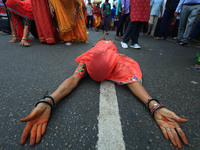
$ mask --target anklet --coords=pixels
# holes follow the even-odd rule
[[[27,38],[22,38],[22,40],[27,40]]]

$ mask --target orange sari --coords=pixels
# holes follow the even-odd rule
[[[85,21],[82,10],[82,1],[80,0],[50,0],[50,2],[53,6],[54,7],[59,31],[59,38],[65,42],[72,42],[75,40],[79,40],[83,42],[84,42],[88,39],[87,32],[85,24]],[[77,6],[78,4],[78,8]]]

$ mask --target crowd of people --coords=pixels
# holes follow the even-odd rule
[[[58,41],[70,42],[79,41],[89,43],[88,40],[87,29],[93,28],[97,31],[102,30],[107,35],[109,34],[109,30],[116,30],[115,40],[121,40],[121,44],[123,48],[128,48],[128,43],[131,38],[132,43],[129,47],[140,49],[141,47],[138,42],[139,34],[142,29],[145,36],[148,35],[158,40],[165,40],[170,34],[177,42],[177,44],[183,45],[187,45],[190,39],[200,39],[200,0],[149,0],[142,2],[136,0],[132,1],[128,0],[115,0],[111,6],[108,0],[103,1],[99,0],[95,0],[92,2],[89,0],[87,4],[85,4],[84,0],[74,0],[76,1],[62,0],[60,3],[54,0],[43,0],[39,2],[31,0],[20,1],[16,0],[4,0],[5,6],[7,7],[11,30],[12,34],[12,38],[9,42],[13,43],[20,40],[20,45],[29,46],[31,39],[27,39],[30,31],[36,39],[38,37],[40,42],[45,42],[49,44],[55,43]],[[45,6],[41,9],[41,5]]]
[[[96,4],[94,0],[92,4],[89,0],[89,1],[86,7],[87,11],[87,26],[92,28],[94,27],[97,31],[101,28],[105,34],[108,34],[108,30],[116,30],[115,40],[122,40],[121,44],[123,48],[128,48],[127,44],[130,38],[133,41],[130,47],[138,49],[140,48],[138,41],[139,35],[138,31],[140,32],[143,27],[143,35],[149,35],[157,40],[165,40],[170,34],[174,40],[177,40],[177,44],[183,45],[187,45],[190,39],[196,39],[200,38],[200,6],[199,8],[200,1],[198,0],[152,0],[144,2],[137,1],[123,0],[118,0],[114,1],[112,10],[111,5],[108,0],[99,7],[99,3]],[[97,20],[97,13],[99,17]],[[132,39],[131,37],[132,33],[133,35]]]
[[[9,42],[12,43],[19,41],[19,44],[25,46],[30,46],[31,39],[29,39],[29,33],[31,32],[34,37],[39,39],[40,42],[45,42],[49,44],[57,43],[55,42],[60,41],[69,42],[78,41],[88,43],[88,38],[83,11],[84,1],[78,0],[73,1],[65,0],[60,1],[50,0],[49,1],[45,0],[38,1],[30,0],[23,0],[25,1],[17,0],[7,0],[4,5],[7,7],[11,30],[12,38]]]
[[[82,42],[89,43],[88,38],[87,29],[94,28],[97,32],[101,29],[104,34],[108,35],[110,30],[116,30],[115,40],[121,40],[121,48],[128,48],[128,44],[131,40],[130,48],[139,49],[141,48],[138,42],[140,32],[143,28],[144,35],[149,35],[157,40],[166,39],[169,34],[173,23],[173,28],[174,36],[178,44],[182,45],[186,45],[192,37],[199,37],[200,24],[198,16],[200,11],[200,0],[147,0],[143,1],[139,0],[119,0],[114,2],[112,7],[108,0],[102,3],[98,1],[92,3],[88,0],[87,4],[82,0],[7,0],[5,3],[9,14],[12,39],[8,42],[13,43],[19,40],[19,44],[25,46],[30,46],[29,32],[31,32],[34,37],[39,39],[41,43],[53,44],[58,41],[69,42]],[[50,117],[51,108],[64,97],[70,93],[78,84],[81,79],[86,72],[96,81],[110,80],[119,84],[126,84],[130,89],[147,107],[159,126],[165,138],[170,140],[174,146],[181,148],[180,137],[184,144],[188,144],[186,137],[184,133],[177,122],[187,122],[188,120],[179,117],[173,112],[167,109],[157,100],[151,97],[142,86],[142,74],[139,65],[132,59],[119,54],[116,47],[113,43],[112,39],[106,41],[105,37],[101,37],[99,42],[91,49],[76,59],[76,61],[79,65],[74,74],[60,85],[57,90],[50,95],[46,96],[37,103],[36,106],[29,116],[21,120],[28,123],[24,130],[21,139],[21,144],[25,143],[29,130],[31,130],[30,146],[40,142],[42,136],[45,132],[48,121]],[[198,52],[195,68],[200,69],[200,52]],[[102,63],[94,63],[98,61]]]

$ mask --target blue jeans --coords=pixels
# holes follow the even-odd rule
[[[103,32],[104,30],[104,28],[107,33],[108,31],[108,27],[109,23],[110,15],[107,15],[105,18],[103,27],[102,28]]]

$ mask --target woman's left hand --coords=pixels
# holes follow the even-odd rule
[[[188,143],[187,139],[184,133],[177,122],[182,123],[188,122],[188,120],[180,117],[178,116],[173,112],[165,108],[161,108],[156,111],[155,110],[154,116],[155,120],[159,126],[162,131],[164,137],[168,140],[170,139],[170,140],[173,145],[174,146],[179,148],[180,150],[181,146],[181,143],[179,137],[180,136],[183,142],[183,143],[187,145]]]

